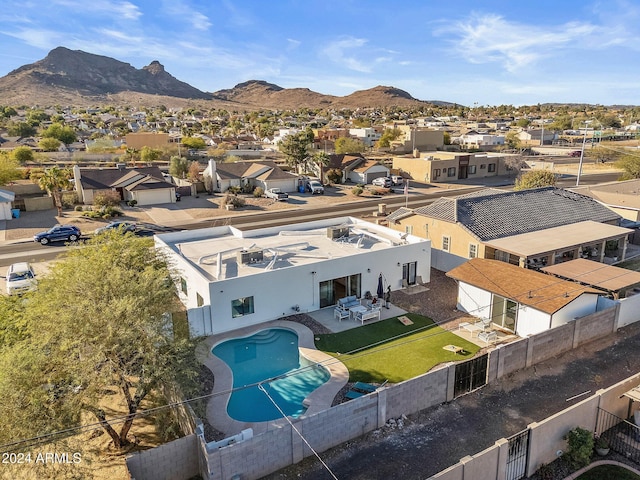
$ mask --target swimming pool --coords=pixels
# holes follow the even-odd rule
[[[257,383],[267,379],[280,377],[263,385],[265,390],[287,416],[298,417],[307,410],[302,401],[313,391],[328,380],[330,376],[328,370],[307,360],[299,352],[297,334],[291,330],[276,328],[261,331],[251,336],[226,341],[214,347],[211,352],[224,361],[232,369],[234,390],[231,395],[227,407],[227,412],[230,417],[238,421],[253,422],[267,421],[282,418],[281,414],[265,394],[258,388]]]

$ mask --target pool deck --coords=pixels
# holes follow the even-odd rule
[[[299,323],[282,320],[276,320],[258,325],[247,327],[208,337],[197,347],[197,354],[200,361],[212,371],[215,379],[212,397],[207,405],[206,414],[210,425],[226,435],[234,435],[243,430],[249,428],[253,430],[254,435],[276,428],[288,423],[286,418],[265,422],[240,422],[229,417],[227,413],[227,404],[233,387],[232,372],[226,363],[211,353],[212,347],[224,341],[236,338],[250,336],[262,330],[273,328],[285,328],[296,332],[299,340],[299,347],[302,355],[311,361],[320,364],[329,370],[330,374],[329,380],[309,395],[303,402],[307,407],[304,416],[314,414],[329,409],[336,395],[346,384],[349,378],[349,372],[342,362],[320,351],[315,348],[313,333],[310,329]]]

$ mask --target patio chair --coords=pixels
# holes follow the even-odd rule
[[[344,319],[348,319],[350,315],[350,313],[348,309],[344,309],[337,305],[334,309],[334,318],[337,318],[340,322]]]

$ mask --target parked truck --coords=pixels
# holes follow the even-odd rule
[[[284,192],[280,191],[282,190],[278,188],[273,188],[265,190],[265,195],[267,198],[271,198],[277,201],[287,201],[288,199],[288,194]]]

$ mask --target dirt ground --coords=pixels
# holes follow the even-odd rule
[[[354,480],[366,480],[399,478],[409,480],[427,478],[456,463],[465,456],[477,453],[493,445],[496,440],[508,437],[525,429],[529,423],[540,421],[583,399],[588,395],[618,382],[640,371],[640,321],[604,338],[597,340],[572,351],[511,375],[481,389],[446,404],[442,404],[402,418],[390,420],[384,427],[320,454],[336,477]],[[395,291],[391,301],[405,308],[430,316],[447,328],[460,321],[462,313],[453,311],[450,302],[456,293],[446,284],[449,280],[436,270],[430,285],[442,284],[442,288],[410,296]],[[320,480],[333,478],[315,457],[310,457],[297,464],[265,477],[268,480],[296,479],[301,480]]]

